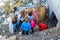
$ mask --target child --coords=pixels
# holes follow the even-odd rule
[[[36,9],[33,8],[33,14],[35,18],[36,16],[36,22],[38,22],[38,18],[37,14]]]
[[[14,32],[14,34],[18,32],[18,24],[17,17],[13,17],[12,21]]]
[[[47,24],[43,22],[44,23],[40,23],[38,24],[39,28],[39,32],[40,31],[44,30],[48,28]]]
[[[28,35],[30,29],[30,25],[28,17],[26,17],[24,22],[23,22],[21,26],[22,34],[23,36],[24,34]]]
[[[19,19],[19,26],[21,26],[24,21],[25,17],[24,10],[23,12],[22,10],[21,15]]]
[[[36,26],[36,18],[34,17],[31,21],[31,27],[32,33],[34,33],[34,29]]]
[[[31,10],[28,14],[29,21],[31,21],[33,17],[32,18],[32,13]]]

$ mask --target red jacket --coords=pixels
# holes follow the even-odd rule
[[[39,32],[40,31],[47,29],[48,27],[46,23],[40,23],[39,25],[38,23],[39,28]]]

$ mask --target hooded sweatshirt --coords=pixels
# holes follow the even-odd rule
[[[28,22],[23,22],[20,29],[25,31],[29,31],[31,28],[30,27],[30,23]]]
[[[37,14],[36,9],[33,9],[33,14],[35,18],[36,16],[36,22],[38,22],[38,18]]]
[[[46,23],[41,23],[37,26],[39,26],[39,30],[41,31],[47,29],[48,27]]]

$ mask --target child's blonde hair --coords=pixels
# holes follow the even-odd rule
[[[25,19],[25,22],[28,22],[29,20],[29,18],[27,16]]]

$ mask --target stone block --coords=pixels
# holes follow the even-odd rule
[[[12,36],[10,36],[9,39],[12,40],[16,40],[16,35]]]
[[[7,36],[2,36],[1,40],[7,40]]]

